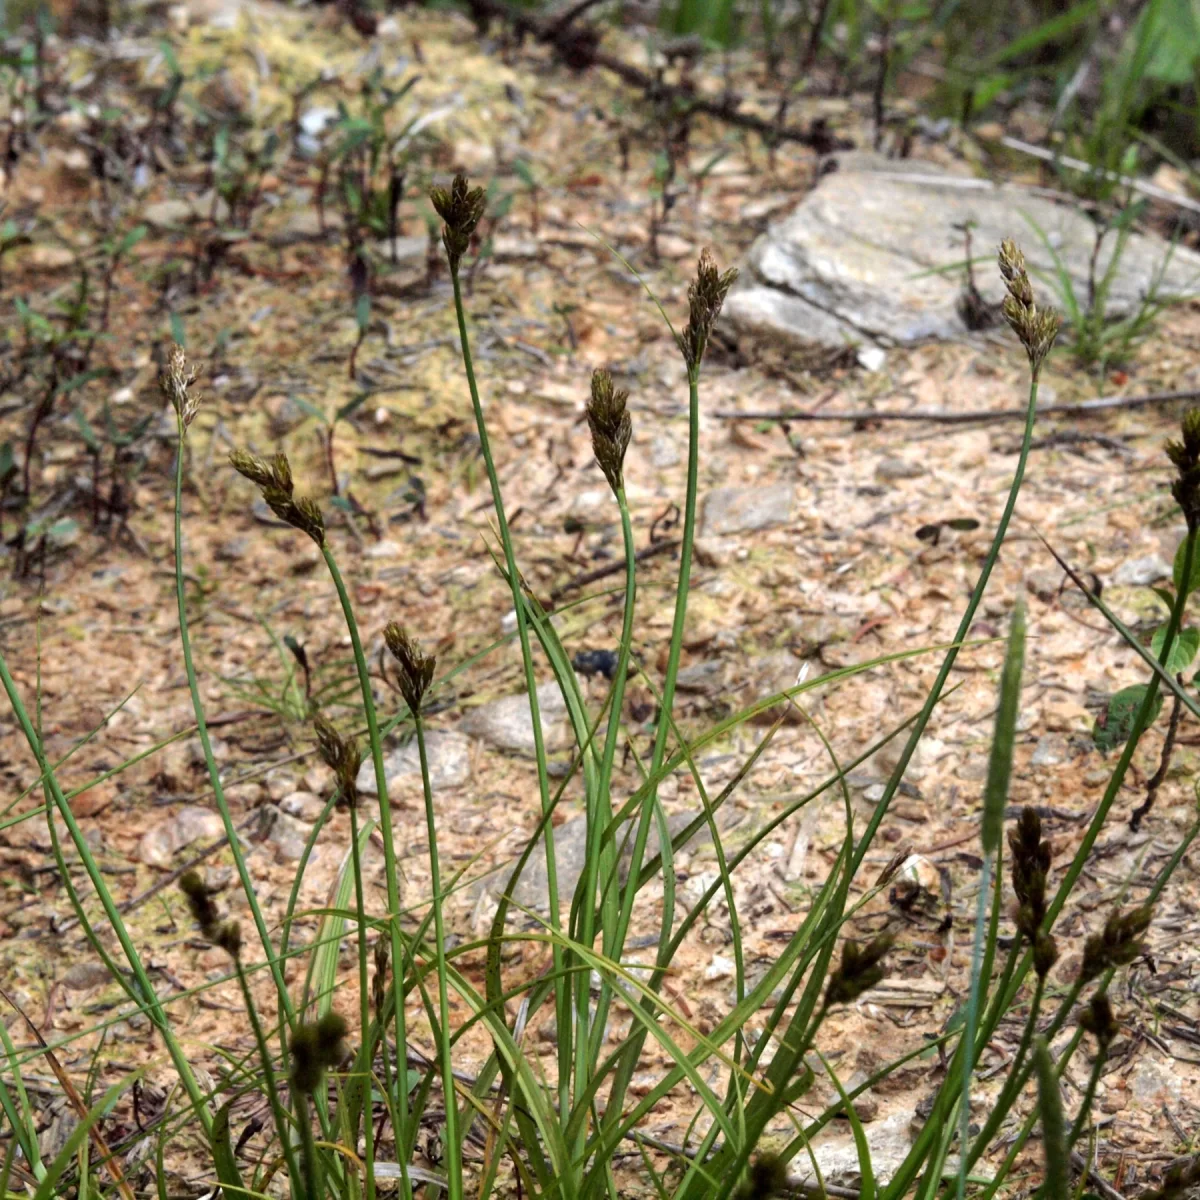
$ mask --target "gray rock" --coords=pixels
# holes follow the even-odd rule
[[[795,498],[794,488],[790,484],[782,483],[762,487],[713,489],[706,498],[704,510],[703,535],[707,537],[755,531],[785,524],[791,519]]]
[[[142,213],[143,220],[149,225],[159,230],[174,228],[190,222],[195,216],[193,205],[186,199],[167,199],[144,206]]]
[[[80,991],[107,984],[112,978],[106,966],[100,961],[83,961],[75,964],[66,971],[61,980],[63,986],[69,990]]]
[[[1164,1105],[1174,1107],[1180,1104],[1183,1082],[1179,1074],[1163,1061],[1146,1054],[1141,1058],[1130,1078],[1133,1099],[1143,1111],[1161,1110]]]
[[[259,837],[273,848],[278,862],[297,862],[303,855],[304,849],[311,831],[311,826],[289,815],[274,805],[264,805],[259,811]],[[315,859],[316,850],[309,858],[310,865]]]
[[[583,872],[587,858],[587,825],[585,817],[575,817],[553,831],[558,889],[561,904],[568,904]],[[549,896],[543,839],[539,839],[512,894],[513,901],[519,906],[542,912],[549,911]],[[506,892],[513,865],[507,865],[480,882],[479,890],[498,897]],[[615,837],[622,852],[620,878],[624,881],[636,829],[625,822]],[[698,814],[682,813],[668,816],[667,823],[673,839]],[[656,828],[651,826],[645,856],[648,860],[659,853],[659,841]],[[708,840],[710,834],[703,828],[687,843],[690,849]]]
[[[236,562],[243,560],[251,550],[251,540],[247,537],[237,537],[221,543],[215,548],[214,554],[217,561]]]
[[[865,1132],[873,1174],[877,1183],[885,1183],[890,1180],[905,1159],[912,1142],[909,1117],[902,1112],[873,1123]],[[861,1181],[857,1149],[851,1133],[829,1131],[829,1135],[819,1135],[814,1141],[812,1150],[824,1182],[855,1188]],[[793,1162],[796,1184],[812,1184],[817,1182],[807,1154],[799,1154]]]
[[[462,722],[462,729],[498,749],[532,757],[535,753],[534,734],[527,695],[522,694],[486,703],[471,711]],[[563,723],[567,711],[557,683],[552,680],[538,686],[537,693],[543,735],[547,748],[558,749],[567,743],[567,732]]]
[[[1115,571],[1112,578],[1113,584],[1117,586],[1149,586],[1163,579],[1170,579],[1172,575],[1172,566],[1156,554],[1123,562]]]
[[[180,809],[172,816],[146,832],[139,843],[138,856],[143,863],[163,869],[170,867],[175,853],[180,849],[198,840],[212,841],[224,834],[224,825],[218,812],[200,806],[190,805]]]
[[[959,310],[962,272],[940,270],[963,259],[962,222],[972,221],[974,245],[987,254],[1006,236],[1021,244],[1034,273],[1047,282],[1055,279],[1053,258],[1034,229],[1035,222],[1061,257],[1077,296],[1086,297],[1088,264],[1094,245],[1094,225],[1082,211],[1036,196],[1016,187],[953,174],[932,163],[897,163],[866,153],[838,155],[838,165],[789,217],[771,228],[751,249],[747,268],[727,300],[724,313],[736,330],[751,337],[771,337],[803,346],[838,348],[854,341],[890,345],[961,336],[968,331]],[[1163,266],[1170,247],[1156,235],[1130,235],[1112,281],[1107,312],[1117,317],[1135,309]],[[1160,291],[1196,295],[1200,271],[1200,254],[1176,246],[1163,273]],[[976,282],[986,303],[998,306],[1003,294],[998,272],[987,268],[976,271]],[[1110,236],[1102,248],[1097,270],[1105,272],[1116,240]],[[1050,282],[1039,284],[1039,292],[1051,291]]]
[[[678,673],[676,685],[679,691],[687,693],[710,694],[718,690],[725,680],[726,670],[725,664],[719,660],[706,660],[681,669]]]
[[[309,791],[297,790],[287,794],[279,802],[279,806],[282,812],[288,816],[311,825],[317,821],[323,812],[325,804],[317,795]]]
[[[926,469],[921,463],[900,458],[891,457],[881,460],[877,466],[875,472],[876,478],[883,481],[892,481],[919,478],[926,474]]]
[[[1040,738],[1030,759],[1032,767],[1055,765],[1062,763],[1066,755],[1066,742],[1061,736],[1049,734]]]
[[[462,733],[438,731],[427,731],[425,738],[431,785],[434,791],[462,786],[469,780],[471,772],[470,755],[470,739]],[[387,755],[384,762],[385,775],[390,798],[394,800],[397,793],[405,789],[422,789],[418,744],[414,738],[405,745]],[[359,792],[367,796],[378,796],[373,762],[368,757],[363,763],[358,776]]]
[[[659,435],[652,443],[650,449],[650,456],[651,464],[656,468],[662,469],[676,466],[681,460],[681,453],[678,445],[673,439],[665,435]]]

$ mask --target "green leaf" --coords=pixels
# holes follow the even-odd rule
[[[1182,576],[1187,540],[1186,535],[1181,541],[1175,555],[1173,567],[1173,581],[1177,590],[1183,586]],[[1189,593],[1200,586],[1200,543],[1194,552],[1190,578],[1186,589]]]
[[[290,398],[294,403],[309,416],[318,420],[324,424],[328,424],[328,419],[326,413],[301,397],[293,394]]]
[[[118,259],[123,257],[145,237],[149,228],[143,224],[135,227],[126,234],[117,247],[115,255]]]
[[[512,164],[514,172],[530,190],[535,188],[536,184],[530,164],[525,160],[521,159],[517,159]]]
[[[227,1102],[220,1107],[215,1115],[212,1128],[211,1147],[214,1167],[218,1178],[224,1189],[225,1200],[235,1200],[245,1194],[245,1188],[237,1165],[230,1134],[230,1114],[231,1102]]]
[[[173,311],[170,315],[170,328],[173,341],[180,347],[186,350],[187,348],[186,336],[182,320],[178,313]]]
[[[355,316],[357,327],[361,333],[365,333],[369,327],[371,310],[370,296],[366,291],[358,296],[355,306]]]
[[[1001,689],[986,785],[981,838],[984,855],[993,855],[1000,846],[1005,808],[1011,779],[1013,751],[1020,698],[1025,642],[1025,615],[1023,605],[1018,604],[1012,617],[1008,649],[1001,679]]]
[[[1200,647],[1200,629],[1188,628],[1179,631],[1171,646],[1167,661],[1164,665],[1165,669],[1173,675],[1185,670],[1193,662]],[[1167,628],[1165,624],[1156,630],[1151,640],[1151,651],[1160,661]]]
[[[11,474],[15,472],[16,466],[12,442],[5,442],[0,445],[0,482],[4,481]]]
[[[369,393],[365,392],[359,394],[335,411],[335,422],[346,420],[356,412],[369,397]]]
[[[1044,1038],[1039,1035],[1034,1041],[1033,1057],[1038,1079],[1039,1107],[1045,1163],[1045,1173],[1042,1194],[1045,1200],[1070,1200],[1069,1159],[1065,1122],[1060,1088],[1054,1064]]]
[[[99,453],[102,445],[98,436],[81,409],[76,408],[72,415],[78,429],[89,450],[93,453]]]
[[[979,528],[980,523],[977,519],[971,518],[954,518],[945,522],[946,526],[956,531],[972,531]]]
[[[1148,688],[1148,684],[1136,684],[1121,690],[1110,697],[1105,713],[1097,720],[1093,730],[1093,742],[1102,753],[1108,753],[1124,744],[1129,737],[1137,714],[1144,700]],[[1163,696],[1158,692],[1148,723],[1152,724],[1162,710]]]

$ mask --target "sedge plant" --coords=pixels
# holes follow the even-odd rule
[[[1166,669],[1190,593],[1200,512],[1200,417],[1189,417],[1169,451],[1188,528],[1171,614],[1152,655],[1158,666],[1134,713],[1110,783],[1075,855],[1056,880],[1038,812],[1027,807],[1003,837],[1020,701],[1025,616],[1013,612],[984,797],[975,929],[964,1020],[935,1039],[951,1054],[926,1123],[891,1179],[877,1181],[853,1101],[921,1052],[901,1057],[847,1088],[820,1047],[828,1022],[882,981],[904,940],[891,929],[861,943],[849,925],[887,885],[897,861],[867,880],[861,873],[915,750],[945,698],[1016,509],[1036,417],[1039,374],[1058,334],[1058,316],[1037,304],[1022,255],[1010,241],[999,249],[1005,316],[1029,357],[1030,388],[1022,448],[1001,517],[952,642],[870,659],[762,698],[700,732],[682,727],[675,706],[684,645],[700,487],[700,423],[704,354],[734,276],[705,252],[689,287],[687,321],[674,338],[687,372],[689,445],[671,629],[661,679],[639,652],[637,550],[624,473],[635,409],[607,371],[595,371],[584,407],[596,461],[613,495],[625,555],[616,668],[599,705],[587,697],[574,671],[563,618],[545,609],[522,576],[471,348],[471,324],[460,276],[485,212],[485,193],[460,176],[430,197],[440,218],[465,381],[492,499],[495,541],[488,546],[510,599],[533,732],[538,824],[510,868],[488,933],[455,942],[449,900],[467,881],[441,859],[446,835],[427,755],[428,694],[438,686],[436,661],[419,647],[402,612],[380,632],[395,665],[403,707],[382,714],[354,608],[317,500],[298,491],[288,456],[234,452],[232,466],[257,486],[274,514],[318,546],[351,641],[359,690],[349,714],[312,713],[318,752],[333,774],[333,794],[305,847],[279,931],[262,911],[209,744],[182,582],[183,456],[199,404],[183,353],[174,356],[163,385],[177,412],[176,537],[181,648],[215,808],[221,813],[248,923],[222,915],[203,876],[184,876],[183,893],[205,939],[226,952],[246,1010],[252,1050],[223,1064],[224,1102],[201,1086],[168,1009],[158,998],[2,656],[0,676],[37,763],[52,833],[61,821],[127,964],[126,993],[160,1033],[218,1182],[228,1194],[260,1195],[283,1184],[294,1200],[373,1200],[383,1179],[403,1197],[524,1195],[542,1200],[608,1200],[626,1193],[623,1147],[636,1145],[643,1183],[668,1200],[772,1196],[790,1188],[822,1129],[845,1115],[858,1147],[864,1192],[885,1200],[963,1197],[1035,1077],[1041,1098],[981,1195],[995,1195],[1039,1120],[1047,1152],[1046,1195],[1067,1195],[1069,1149],[1088,1133],[1098,1081],[1120,1023],[1109,997],[1113,978],[1143,951],[1155,904],[1200,828],[1194,825],[1139,903],[1114,908],[1093,933],[1065,990],[1048,987],[1058,924],[1118,795],[1161,691],[1182,691]],[[781,726],[778,717],[720,792],[709,794],[700,765],[705,749],[815,687],[831,689],[882,663],[943,655],[925,703],[845,762],[817,728],[831,764],[828,776],[738,843],[726,848],[718,815],[750,777]],[[748,974],[735,878],[775,831],[830,792],[840,793],[846,821],[831,866],[793,932],[758,976]],[[734,948],[734,995],[729,1010],[702,1028],[674,998],[668,979],[707,909],[723,900]],[[384,760],[385,736],[410,725],[418,746],[431,894],[406,909]],[[0,1117],[12,1127],[0,1177],[28,1170],[38,1200],[60,1194],[71,1172],[39,1159],[21,1074],[31,1059],[7,1043],[0,1073]],[[335,897],[309,946],[296,944],[303,874],[337,804],[349,812],[350,836]],[[1019,1043],[980,1130],[972,1133],[970,1104],[982,1058],[1001,1021],[1024,1013]],[[572,894],[561,892],[552,830],[558,805],[579,796],[586,824],[586,863]],[[857,828],[845,776],[893,738],[903,747],[873,814]],[[358,771],[369,758],[379,799],[384,909],[372,910],[361,850],[373,825],[359,814]],[[553,785],[537,690],[545,676],[562,692],[573,739],[568,772]],[[271,1129],[258,1167],[245,1166],[236,1100],[245,1091],[265,1098]],[[718,868],[699,896],[676,890],[675,856],[704,830]],[[643,1125],[666,1097],[689,1096],[693,1117],[681,1148],[655,1142]],[[675,772],[691,776],[704,810],[684,824],[668,823],[661,785]],[[634,675],[659,703],[646,753],[639,754],[624,701]],[[1066,1110],[1060,1080],[1085,1037],[1097,1046],[1088,1085],[1073,1113]],[[534,853],[544,856],[548,911],[520,910],[513,894]],[[523,943],[548,949],[548,967],[536,978],[512,978],[508,951]],[[107,956],[108,938],[65,871],[85,932]],[[161,1195],[167,1149],[185,1121],[174,1113],[158,1129],[156,1161]],[[633,931],[658,930],[650,965],[629,961]],[[526,1031],[552,1014],[556,1048],[543,1056]],[[837,1099],[813,1111],[816,1061],[834,1082]],[[303,995],[290,994],[285,967],[297,955],[309,959]],[[649,1043],[666,1065],[644,1086],[633,1087]],[[347,928],[355,968],[342,982],[336,955]],[[430,1124],[440,1129],[441,1156],[417,1160]],[[271,1016],[257,1006],[255,983],[275,994]],[[1053,1058],[1046,1047],[1073,1024],[1071,1042]],[[1010,919],[1003,904],[1006,881],[1018,900]],[[433,1041],[433,1056],[416,1052],[421,1037]]]

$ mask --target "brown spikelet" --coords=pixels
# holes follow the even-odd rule
[[[434,656],[423,654],[415,640],[397,623],[391,621],[384,630],[384,637],[386,645],[398,664],[401,693],[413,714],[419,712],[423,698],[432,681],[436,663]]]
[[[689,320],[683,332],[677,335],[677,342],[690,373],[694,373],[701,364],[711,333],[729,290],[738,275],[736,267],[721,273],[710,252],[705,248],[699,259],[695,278],[688,286]]]
[[[1007,239],[1001,243],[998,254],[998,265],[1007,293],[1002,305],[1002,315],[1025,347],[1035,378],[1054,343],[1061,324],[1061,318],[1051,309],[1039,309],[1036,304],[1024,256],[1013,241]]]
[[[827,1006],[850,1003],[882,980],[886,973],[881,961],[892,947],[894,939],[889,933],[875,937],[867,946],[861,946],[851,938],[844,943],[840,965],[831,975],[826,988],[825,1001]]]
[[[239,473],[256,484],[269,508],[286,524],[308,535],[320,548],[325,546],[325,529],[323,515],[318,504],[309,497],[294,496],[294,483],[289,461],[284,453],[277,453],[270,462],[245,450],[236,449],[230,453],[230,462]]]
[[[1086,940],[1078,977],[1080,981],[1086,983],[1112,968],[1129,965],[1142,953],[1144,936],[1150,925],[1153,913],[1150,905],[1142,905],[1126,911],[1116,910],[1109,916],[1101,933],[1093,935]]]
[[[1195,529],[1200,522],[1200,409],[1192,408],[1182,417],[1180,441],[1168,440],[1165,446],[1165,452],[1177,471],[1177,476],[1172,482],[1172,494],[1181,509],[1190,528]]]
[[[199,374],[198,368],[189,362],[182,347],[174,345],[165,368],[159,378],[160,388],[180,417],[184,430],[188,429],[199,409],[200,397],[192,394],[191,389]]]
[[[595,457],[615,494],[623,489],[623,463],[631,436],[631,419],[627,409],[628,392],[614,387],[611,375],[607,370],[600,369],[594,372],[591,383],[591,395],[587,408],[587,417],[591,433]]]
[[[486,196],[483,188],[470,188],[465,176],[457,174],[449,188],[435,187],[430,190],[431,203],[443,222],[443,241],[448,257],[452,273],[456,274],[462,258],[469,248],[471,239],[486,207]]]

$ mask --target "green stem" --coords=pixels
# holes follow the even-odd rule
[[[277,1133],[288,1170],[289,1180],[294,1196],[302,1181],[295,1158],[291,1127],[281,1100],[277,1077],[275,1073],[268,1043],[250,989],[247,977],[240,959],[234,959],[235,970],[263,1068],[268,1097]]]
[[[263,915],[257,901],[255,885],[249,873],[241,847],[240,838],[228,805],[213,752],[193,659],[187,614],[183,559],[182,494],[186,437],[182,416],[177,416],[178,440],[175,485],[174,537],[176,595],[181,643],[186,675],[199,737],[216,806],[219,812],[244,895],[247,901],[278,996],[289,1026],[294,1022],[294,1014],[285,980]]]
[[[374,1159],[374,1139],[372,1095],[373,1041],[371,1034],[371,1023],[365,905],[357,812],[356,805],[350,804],[352,869],[354,873],[359,973],[361,1044],[359,1069],[363,1094],[362,1114],[363,1118],[365,1185],[367,1200],[375,1200]]]
[[[960,1104],[959,1145],[965,1148],[969,1137],[971,1084],[976,1062],[975,1043],[980,993],[983,946],[987,913],[987,898],[992,855],[985,853],[980,878],[969,994],[962,1045],[962,1096]],[[960,1155],[957,1188],[958,1200],[962,1200],[965,1195],[967,1174],[964,1155]]]
[[[483,459],[488,477],[513,602],[532,725],[542,815],[546,816],[551,807],[549,779],[528,625],[518,569],[474,369],[458,267],[452,263],[451,270],[454,304],[462,356]],[[555,987],[559,1080],[571,1079],[570,994],[569,987],[561,983]],[[553,830],[548,826],[544,837],[550,926],[555,933],[562,931]],[[565,981],[563,952],[556,939],[553,949],[553,968],[557,979]],[[569,1086],[560,1088],[560,1115],[565,1122],[569,1112]]]
[[[294,1098],[297,1121],[300,1133],[305,1195],[305,1200],[322,1200],[319,1179],[319,1166],[307,1094],[298,1089],[294,1089]]]
[[[403,1055],[407,1046],[403,986],[405,960],[400,925],[399,871],[396,859],[391,815],[381,741],[369,672],[356,619],[347,589],[333,553],[327,545],[322,547],[322,553],[337,593],[351,642],[361,693],[379,802],[380,824],[384,851],[389,931],[393,964],[394,1016],[397,1053]],[[409,1121],[407,1092],[402,1071],[398,1073],[397,1102],[397,1118],[401,1127],[395,1131],[398,1146],[402,1144]],[[398,1153],[401,1176],[401,1189],[404,1200],[411,1200],[412,1190],[406,1155]]]
[[[446,1170],[450,1200],[463,1200],[461,1150],[458,1135],[457,1095],[454,1082],[449,1014],[448,988],[440,870],[435,817],[423,719],[417,709],[413,714],[423,787],[429,848],[438,986],[439,1014],[441,1029],[440,1045],[446,1120]]]
[[[1017,463],[1005,506],[976,584],[953,640],[954,644],[947,653],[927,699],[886,785],[884,794],[876,806],[861,838],[851,866],[851,875],[857,872],[870,848],[930,719],[955,663],[962,644],[968,635],[1006,536],[1016,505],[1026,470],[1036,415],[1039,378],[1039,371],[1036,367],[1032,374],[1023,435]]]

